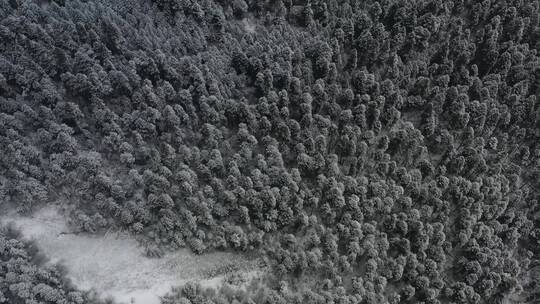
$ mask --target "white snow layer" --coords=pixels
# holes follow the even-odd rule
[[[86,234],[66,234],[69,230],[64,217],[58,213],[56,209],[50,207],[39,210],[29,217],[12,214],[0,217],[0,222],[7,223],[13,223],[22,233],[25,238],[35,240],[43,253],[51,259],[49,263],[60,263],[66,267],[68,276],[77,287],[83,290],[93,290],[104,298],[110,297],[120,303],[151,304],[160,304],[160,296],[165,295],[172,287],[181,285],[188,281],[197,281],[203,286],[207,287],[220,285],[224,276],[208,277],[208,273],[222,266],[232,265],[249,264],[245,259],[232,253],[211,253],[203,255],[195,255],[188,250],[182,249],[174,253],[169,253],[161,258],[150,258],[145,256],[137,241],[125,234],[90,235]]]

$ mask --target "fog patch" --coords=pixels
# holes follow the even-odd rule
[[[204,287],[218,287],[225,278],[218,270],[230,267],[242,272],[253,273],[253,263],[236,254],[230,253],[211,253],[203,255],[195,255],[188,250],[182,249],[174,253],[165,254],[162,258],[150,258],[145,256],[143,249],[136,240],[126,234],[112,233],[101,235],[77,234],[70,233],[66,220],[55,208],[47,207],[36,212],[28,217],[15,214],[3,215],[0,220],[4,224],[11,223],[20,230],[24,238],[35,240],[42,252],[51,260],[47,263],[60,263],[66,268],[68,277],[81,290],[93,290],[103,298],[110,297],[121,303],[159,304],[160,297],[170,291],[171,287],[182,285],[188,281],[197,281]]]

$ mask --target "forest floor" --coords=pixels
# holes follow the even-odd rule
[[[15,214],[0,215],[0,223],[7,224],[11,223],[21,232],[24,237],[35,241],[41,250],[49,259],[48,263],[57,263],[65,267],[68,277],[74,285],[83,290],[93,290],[101,297],[114,299],[117,303],[154,304],[160,303],[159,298],[167,293],[173,287],[182,285],[189,281],[199,282],[203,287],[217,287],[233,275],[252,278],[258,274],[256,263],[240,255],[228,252],[219,252],[197,255],[186,249],[181,249],[173,253],[168,253],[160,258],[151,258],[144,255],[144,250],[135,239],[124,233],[110,233],[103,235],[75,234],[71,233],[64,217],[55,208],[49,207],[37,211],[29,217]]]

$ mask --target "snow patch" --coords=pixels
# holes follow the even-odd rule
[[[200,255],[196,255],[188,250],[182,249],[176,252],[167,254],[161,258],[150,258],[145,256],[143,250],[135,240],[127,234],[115,233],[103,235],[71,234],[65,219],[55,208],[48,207],[38,211],[29,217],[21,216],[13,213],[0,217],[0,222],[11,223],[20,230],[25,238],[35,240],[43,253],[50,258],[50,263],[59,263],[66,267],[68,276],[77,287],[83,290],[95,290],[102,298],[110,297],[121,303],[150,304],[159,304],[161,296],[165,295],[172,287],[182,285],[189,281],[198,281],[203,287],[215,287],[221,285],[224,279],[224,275],[215,275],[217,269],[221,269],[225,266],[239,266],[244,269],[248,269],[253,266],[251,262],[236,254],[223,252]]]
[[[251,20],[247,19],[243,19],[242,21],[244,28],[245,31],[251,34],[254,34],[256,29],[256,26]]]

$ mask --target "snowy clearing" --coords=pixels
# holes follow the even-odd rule
[[[253,275],[254,263],[236,254],[230,253],[211,253],[203,255],[196,255],[184,249],[168,254],[161,258],[149,258],[145,256],[137,241],[125,234],[90,235],[86,234],[69,234],[69,229],[63,216],[58,213],[56,209],[49,207],[35,212],[32,216],[28,217],[12,214],[0,217],[0,221],[4,224],[13,223],[22,233],[25,238],[35,240],[42,251],[50,259],[49,263],[59,263],[65,266],[68,272],[68,276],[77,287],[83,290],[95,290],[102,298],[110,297],[121,303],[131,303],[158,304],[160,296],[165,295],[172,287],[181,285],[188,281],[198,281],[203,287],[218,287],[224,279],[224,275],[213,277],[207,276],[215,270],[229,265],[236,266]]]

